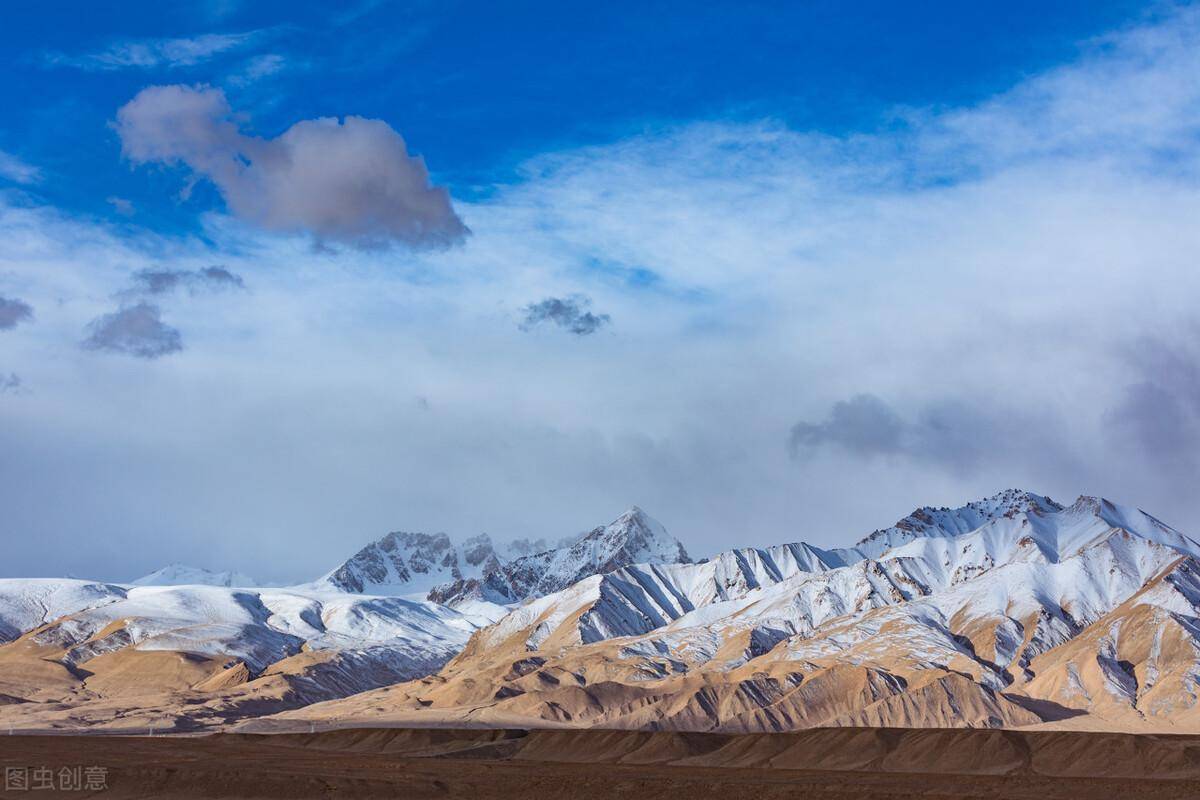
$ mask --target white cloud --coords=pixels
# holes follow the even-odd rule
[[[41,180],[41,170],[37,167],[27,163],[16,156],[0,150],[0,179],[6,179],[19,184],[34,184]]]
[[[447,190],[432,186],[423,160],[409,155],[403,138],[383,121],[351,116],[344,119],[324,118],[298,122],[274,140],[242,135],[222,90],[174,85],[147,87],[118,110],[116,129],[121,138],[123,155],[135,163],[185,164],[196,176],[214,182],[234,216],[266,230],[288,233],[310,232],[318,241],[338,242],[368,248],[399,242],[416,247],[443,246],[458,243],[468,231],[453,209]]]
[[[117,214],[126,217],[133,217],[136,213],[136,209],[134,205],[130,200],[116,196],[108,196],[106,201],[113,209]]]
[[[254,83],[283,71],[288,67],[288,61],[284,56],[275,53],[259,54],[248,59],[239,69],[226,78],[226,84],[236,86],[246,86]]]
[[[1125,31],[1066,65],[971,108],[906,113],[907,126],[840,139],[798,132],[776,123],[701,123],[535,159],[518,182],[459,207],[475,233],[462,247],[430,252],[316,252],[275,223],[262,235],[214,214],[205,233],[217,244],[167,238],[133,239],[41,209],[5,208],[0,217],[0,288],[38,308],[38,322],[7,335],[5,365],[37,388],[37,397],[6,396],[0,450],[0,498],[15,529],[80,560],[62,568],[125,578],[138,571],[103,554],[136,552],[146,567],[200,553],[235,567],[292,552],[285,577],[311,576],[345,555],[346,544],[395,527],[556,537],[609,519],[631,502],[643,505],[700,554],[736,544],[804,539],[827,545],[891,522],[919,503],[948,504],[1017,484],[1057,496],[1091,491],[1140,505],[1187,530],[1200,531],[1200,511],[1181,446],[1145,417],[1166,409],[1186,421],[1179,435],[1199,430],[1191,373],[1173,366],[1193,353],[1200,203],[1196,13],[1185,11],[1154,25]],[[254,292],[162,294],[162,317],[187,340],[187,352],[153,363],[79,353],[78,334],[140,270],[199,270],[218,261],[252,285]],[[193,170],[225,180],[231,150],[249,145],[211,94],[195,93],[136,147],[144,160],[186,157]],[[515,325],[530,302],[583,294],[615,321],[603,336],[529,336]],[[835,404],[864,393],[878,397],[871,436],[840,423]],[[786,441],[799,421],[815,426],[811,456],[792,460]],[[33,549],[10,552],[6,570],[33,570]]]
[[[130,69],[179,68],[195,66],[220,55],[246,46],[262,37],[262,30],[233,33],[210,33],[189,37],[144,39],[115,42],[103,50],[83,55],[70,55],[63,53],[48,53],[45,57],[46,64],[98,71]]]

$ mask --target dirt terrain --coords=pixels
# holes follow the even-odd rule
[[[229,734],[148,737],[48,735],[0,737],[0,768],[99,766],[107,768],[105,791],[61,790],[2,791],[1,797],[202,798],[552,798],[804,797],[809,798],[1012,798],[1080,800],[1111,797],[1192,798],[1200,796],[1200,736],[942,729],[814,729],[791,734],[703,734],[590,730],[379,729],[269,735]]]

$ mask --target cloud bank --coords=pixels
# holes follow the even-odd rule
[[[834,546],[896,520],[920,503],[947,505],[1016,485],[1068,499],[1083,491],[1137,504],[1186,532],[1200,533],[1200,502],[1194,490],[1200,431],[1196,383],[1200,232],[1200,15],[1186,10],[1084,45],[1078,59],[970,106],[905,111],[853,136],[793,130],[778,122],[701,121],[540,156],[520,166],[515,179],[460,205],[474,232],[462,247],[406,253],[348,248],[332,259],[301,238],[259,234],[218,214],[205,221],[211,241],[133,235],[38,208],[6,206],[0,216],[0,277],[39,311],[39,325],[5,339],[4,365],[38,388],[37,403],[6,396],[0,438],[0,503],[14,536],[1,569],[12,575],[42,571],[48,551],[60,554],[60,570],[126,580],[171,560],[203,560],[257,574],[254,563],[278,565],[279,579],[310,579],[369,539],[395,528],[555,540],[640,504],[700,555],[735,546],[803,540]],[[139,294],[165,310],[150,321],[185,332],[189,354],[153,368],[135,358],[83,358],[78,333],[142,270],[195,272],[219,262],[255,291]],[[536,324],[565,335],[526,335],[511,311],[581,293],[615,321],[585,347],[551,316]],[[161,121],[197,164],[212,154],[217,175],[245,137],[230,119],[182,114]]]
[[[172,85],[148,87],[119,109],[116,124],[124,156],[135,164],[159,163],[186,166],[196,178],[209,180],[217,187],[233,216],[270,232],[311,234],[319,241],[370,249],[398,243],[417,248],[442,247],[461,242],[469,232],[452,207],[447,190],[432,186],[422,159],[410,156],[403,138],[383,121],[350,116],[343,120],[323,118],[298,122],[274,140],[241,134],[221,89]]]

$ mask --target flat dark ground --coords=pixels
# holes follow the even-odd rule
[[[207,736],[124,737],[96,735],[0,736],[0,767],[104,766],[109,770],[106,791],[0,791],[2,798],[98,797],[107,798],[531,798],[620,798],[694,800],[701,798],[1014,798],[1080,800],[1100,798],[1200,798],[1200,736],[964,730],[818,729],[788,734],[731,735],[604,731],[381,729],[334,730],[309,734],[218,734]]]

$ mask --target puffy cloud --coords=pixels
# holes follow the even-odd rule
[[[32,320],[34,311],[30,305],[19,299],[0,296],[0,330],[8,330],[14,328],[19,323]]]
[[[344,119],[326,118],[300,121],[273,140],[241,134],[221,89],[172,85],[145,88],[118,111],[116,124],[125,157],[135,163],[185,164],[196,177],[213,181],[234,216],[271,232],[311,233],[317,240],[344,243],[367,249],[399,242],[414,247],[446,246],[461,241],[469,232],[455,212],[445,189],[432,186],[423,160],[409,155],[403,138],[384,121],[351,116]]]
[[[524,330],[529,330],[543,323],[548,322],[577,335],[589,335],[611,322],[609,314],[595,314],[587,309],[591,303],[590,299],[581,295],[572,295],[565,298],[550,297],[524,308],[524,319],[520,326]]]
[[[17,393],[21,391],[22,385],[22,379],[15,373],[4,374],[0,372],[0,394],[7,393]]]
[[[161,321],[159,307],[143,302],[123,308],[95,319],[88,325],[88,335],[83,344],[84,349],[124,354],[147,359],[152,359],[183,350],[181,332]]]
[[[65,66],[94,71],[109,71],[127,69],[177,68],[194,66],[221,54],[244,46],[261,37],[262,31],[221,34],[210,33],[191,37],[146,39],[117,42],[98,52],[76,57],[61,53],[50,53],[45,56],[46,63],[52,66]]]
[[[203,290],[216,291],[246,288],[243,279],[222,266],[215,265],[196,270],[145,269],[135,272],[132,277],[133,287],[125,293],[130,294],[161,295],[171,293],[180,288],[184,288],[193,293]]]

